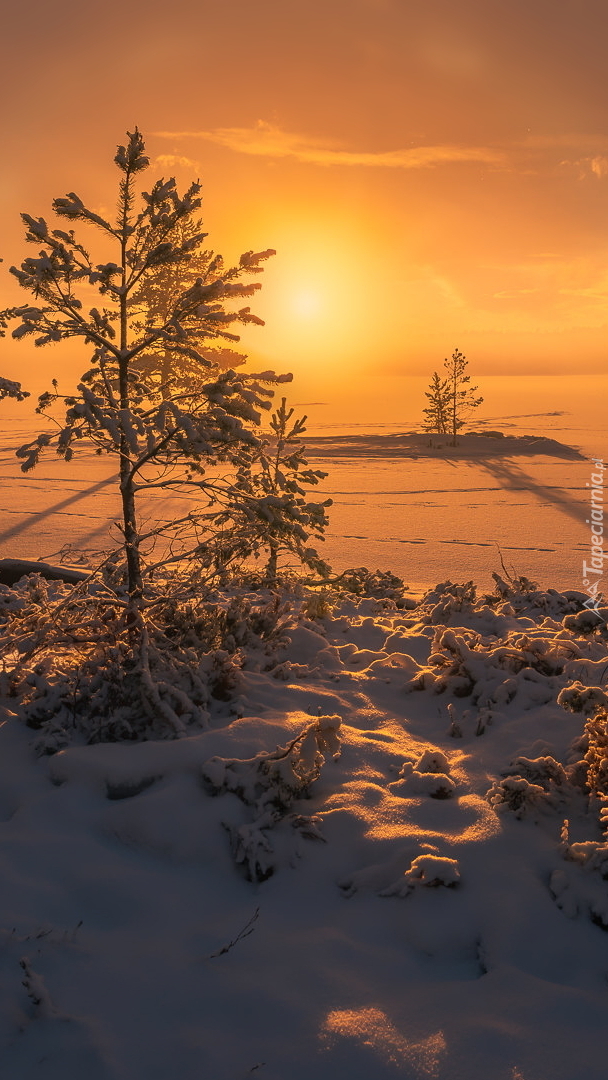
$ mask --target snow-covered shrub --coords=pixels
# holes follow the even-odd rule
[[[589,715],[595,713],[600,707],[608,705],[608,694],[599,687],[591,686],[584,686],[581,682],[577,681],[571,685],[561,690],[557,698],[557,703],[569,712]]]
[[[504,773],[502,779],[496,781],[487,793],[486,797],[495,811],[500,813],[510,810],[518,820],[538,810],[557,808],[568,782],[568,775],[562,765],[549,755],[532,759],[522,756],[516,757]]]
[[[547,791],[540,785],[531,783],[522,776],[508,776],[500,780],[496,780],[485,796],[496,813],[512,812],[516,818],[520,819],[548,804],[553,805]]]
[[[608,845],[590,843],[572,845],[570,851],[575,848],[580,850],[567,855],[568,863],[554,870],[549,881],[549,889],[558,907],[569,918],[574,918],[580,913],[587,914],[593,923],[608,931],[608,899],[605,882],[608,877]],[[588,849],[583,855],[582,848]],[[599,880],[594,872],[599,872]]]
[[[3,620],[0,624],[0,644],[4,657],[2,691],[29,726],[40,731],[39,750],[52,753],[78,738],[91,742],[177,737],[206,726],[210,701],[230,701],[241,689],[241,670],[246,660],[259,667],[272,668],[277,663],[276,649],[286,642],[283,632],[285,609],[278,597],[262,598],[215,594],[200,601],[188,593],[183,601],[178,591],[160,583],[155,594],[150,587],[136,626],[126,618],[126,605],[122,596],[110,593],[100,584],[75,587],[30,575],[11,590],[3,589]]]
[[[599,815],[604,828],[605,840],[570,842],[569,835],[569,821],[565,819],[562,827],[560,850],[567,864],[559,867],[552,873],[549,884],[549,888],[558,906],[568,918],[573,918],[582,910],[588,913],[592,921],[606,930],[608,929],[608,896],[604,882],[608,879],[608,843],[606,839],[606,830],[608,803],[604,797]],[[596,874],[603,880],[597,882]]]
[[[230,791],[238,795],[241,800],[258,811],[271,806],[284,813],[296,799],[304,797],[310,784],[318,778],[326,754],[338,755],[340,749],[339,732],[341,721],[337,715],[319,717],[289,743],[269,753],[263,752],[250,759],[226,759],[218,757],[210,759],[203,767],[203,777],[213,794]]]
[[[550,637],[532,637],[511,631],[501,641],[487,640],[471,630],[441,626],[437,630],[427,667],[406,684],[405,690],[432,689],[436,694],[445,692],[456,697],[471,697],[472,703],[482,708],[507,705],[519,692],[525,708],[551,700],[558,691],[554,677],[563,671],[564,662],[571,657],[569,643]]]
[[[422,854],[413,859],[410,867],[405,873],[401,879],[379,893],[380,896],[393,896],[406,897],[418,887],[423,886],[433,888],[443,886],[452,889],[460,883],[460,873],[457,860],[431,854]]]
[[[165,636],[183,647],[193,647],[198,653],[202,650],[224,650],[230,654],[245,649],[273,659],[276,650],[286,644],[285,630],[290,614],[290,603],[278,593],[264,592],[258,595],[238,589],[233,584],[229,590],[205,590],[201,596],[191,597],[185,601],[178,595],[159,610]]]
[[[307,796],[310,786],[318,777],[327,755],[338,756],[340,749],[339,730],[341,721],[339,716],[319,716],[288,744],[269,753],[263,752],[250,759],[236,759],[212,758],[202,766],[202,776],[208,791],[214,795],[231,792],[253,811],[253,821],[237,826],[227,825],[236,862],[243,866],[250,881],[263,881],[273,873],[276,863],[274,848],[268,833],[284,820],[303,835],[312,838],[320,838],[317,818],[290,812],[294,804]]]
[[[585,633],[586,620],[577,621],[586,595],[572,590],[561,592],[554,589],[540,590],[538,584],[522,575],[510,577],[506,580],[493,571],[492,576],[495,582],[495,593],[486,597],[487,604],[500,605],[503,610],[509,610],[517,616],[527,615],[537,621],[539,614],[562,621],[564,627],[576,633],[580,632]],[[581,612],[583,616],[590,613]],[[599,622],[596,616],[595,623]]]
[[[558,788],[563,788],[569,781],[564,767],[554,758],[548,755],[532,759],[522,756],[515,757],[505,775],[523,777],[535,784],[539,784],[546,791],[552,791]]]
[[[242,688],[242,678],[241,673],[246,657],[245,651],[238,649],[231,653],[220,649],[215,649],[201,657],[198,668],[199,672],[205,674],[211,697],[220,702],[230,702],[236,697]]]
[[[303,605],[302,612],[306,618],[314,620],[321,620],[329,615],[331,610],[329,596],[325,590],[322,590],[317,593],[310,595]]]
[[[538,590],[538,584],[534,582],[522,575],[511,577],[506,582],[497,572],[492,572],[492,576],[495,582],[495,596],[487,598],[489,600],[498,598],[502,601],[516,597],[528,597]]]
[[[608,796],[608,708],[602,707],[585,723],[585,734],[587,742],[587,749],[584,755],[584,760],[587,772],[586,776],[588,789],[593,795]]]
[[[604,879],[608,880],[608,843],[604,841],[582,841],[568,844],[564,852],[565,858],[583,866],[588,870],[596,870]]]
[[[586,635],[590,636],[596,634],[596,632],[604,630],[605,624],[595,611],[589,609],[579,610],[576,614],[566,615],[563,619],[563,627],[576,634]]]
[[[104,653],[91,657],[75,667],[64,660],[63,666],[56,665],[46,678],[38,676],[35,668],[27,673],[19,688],[20,708],[26,724],[42,732],[36,744],[41,752],[54,752],[80,735],[89,743],[157,738],[173,738],[185,735],[190,727],[199,730],[207,726],[208,716],[209,689],[203,668],[191,666],[177,655],[164,657],[154,649],[145,656],[135,655],[123,641]]]
[[[201,590],[183,577],[149,586],[135,625],[129,617],[124,593],[111,591],[98,581],[74,586],[30,574],[12,588],[0,587],[0,648],[5,658],[0,691],[9,698],[29,727],[40,730],[39,749],[53,753],[77,737],[91,742],[176,737],[205,726],[212,701],[231,702],[242,690],[241,670],[245,664],[257,670],[271,670],[280,660],[279,651],[289,642],[284,630],[292,612],[289,600],[274,593],[246,594],[234,587],[228,592]]]
[[[287,660],[279,663],[274,667],[269,672],[272,677],[281,681],[288,682],[304,678],[310,673],[310,669],[308,665],[295,663]]]
[[[415,606],[413,601],[404,595],[408,590],[402,579],[388,571],[382,571],[378,569],[371,571],[365,566],[344,571],[336,583],[336,587],[341,591],[363,598],[369,598],[381,600],[392,600],[398,608]]]
[[[415,768],[422,773],[427,773],[448,774],[450,770],[448,759],[441,750],[429,750],[424,751],[415,763]]]
[[[476,706],[472,708],[466,709],[462,712],[462,723],[466,730],[473,732],[476,737],[482,736],[486,731],[488,727],[492,726],[497,718],[504,719],[504,713],[497,709],[484,706]],[[495,694],[495,698],[499,698],[500,692],[505,688],[505,683],[502,683]]]
[[[433,798],[440,799],[450,798],[456,790],[456,785],[449,775],[450,768],[447,758],[440,750],[425,750],[415,762],[407,761],[402,765],[399,774],[400,779],[389,785],[391,792],[398,795],[409,796],[417,794],[427,794]]]
[[[448,580],[428,592],[424,597],[419,606],[422,620],[433,625],[449,623],[454,614],[471,613],[476,597],[476,588],[474,582],[470,581],[463,584],[455,584]]]

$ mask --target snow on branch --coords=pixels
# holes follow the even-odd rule
[[[12,398],[22,402],[26,397],[30,396],[29,392],[23,390],[20,383],[0,377],[0,400],[7,398]]]
[[[233,792],[248,806],[253,809],[253,820],[238,827],[226,826],[230,834],[235,861],[243,867],[249,880],[262,881],[269,877],[275,869],[274,849],[268,833],[287,817],[295,802],[307,796],[310,785],[318,778],[326,756],[339,757],[341,717],[335,715],[319,717],[288,744],[269,753],[263,752],[250,759],[211,758],[202,768],[203,778],[211,794],[218,795],[224,792]],[[291,826],[310,838],[321,839],[316,818],[291,813]]]

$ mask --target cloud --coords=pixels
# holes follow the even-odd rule
[[[597,156],[589,160],[589,166],[592,173],[599,178],[602,178],[608,175],[608,158],[604,156]]]
[[[507,289],[496,292],[492,295],[496,299],[515,299],[521,296],[537,293],[538,289],[528,288],[522,288],[518,289]]]
[[[575,160],[565,160],[560,163],[564,167],[576,169],[580,180],[584,180],[594,176],[598,179],[603,179],[608,177],[608,157],[602,154],[597,154],[593,156],[588,156]]]
[[[182,167],[191,169],[198,171],[200,167],[199,163],[185,156],[172,154],[160,154],[154,160],[154,164],[164,168],[172,169],[170,168]]]
[[[605,277],[588,286],[574,287],[565,287],[558,290],[561,295],[570,296],[594,301],[598,301],[604,306],[608,295],[608,279]]]
[[[237,152],[253,156],[290,159],[306,163],[325,166],[356,166],[382,168],[411,169],[427,168],[442,164],[473,162],[497,166],[506,164],[506,156],[502,151],[487,147],[444,145],[421,146],[385,151],[355,151],[338,148],[324,140],[315,140],[306,136],[290,133],[264,121],[258,121],[254,128],[221,128],[209,131],[155,132],[156,137],[176,139],[200,139],[211,142]]]
[[[553,134],[547,135],[541,134],[529,135],[524,139],[512,143],[510,153],[513,158],[527,174],[539,174],[548,170],[555,176],[555,169],[565,170],[580,180],[586,180],[593,177],[602,179],[608,176],[608,140],[606,136],[590,133],[565,133],[559,135]],[[562,156],[565,151],[570,151],[567,157]]]

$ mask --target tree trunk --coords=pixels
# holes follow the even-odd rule
[[[124,436],[121,436],[120,470],[123,525],[127,575],[127,588],[130,599],[135,602],[141,599],[143,591],[135,501],[134,485],[131,476],[131,463],[128,454],[123,446]]]
[[[134,483],[131,471],[131,456],[128,442],[121,424],[120,437],[120,481],[127,576],[127,588],[130,600],[131,616],[135,616],[143,591],[135,501]],[[126,290],[127,270],[126,257],[130,177],[127,176],[124,194],[121,244],[122,282],[122,289],[120,297],[120,339],[121,357],[119,361],[119,382],[120,408],[126,412],[130,411],[128,337],[127,298]]]
[[[455,447],[457,444],[456,440],[457,428],[457,385],[454,380],[452,388],[452,440],[451,445]]]
[[[278,553],[279,547],[277,543],[271,539],[269,541],[270,556],[267,564],[266,573],[266,577],[269,584],[276,585],[277,573]]]

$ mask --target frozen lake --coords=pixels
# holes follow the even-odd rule
[[[588,515],[585,483],[590,471],[589,462],[537,457],[480,461],[419,460],[404,467],[399,459],[323,462],[331,470],[325,490],[334,500],[331,516],[332,525],[325,546],[330,561],[339,569],[354,565],[394,570],[416,590],[445,579],[491,584],[491,571],[501,572],[500,551],[508,570],[531,577],[544,586],[580,588],[580,566],[589,545],[585,520]]]
[[[547,455],[475,457],[458,460],[443,455],[408,457],[387,446],[384,435],[416,429],[420,418],[395,422],[329,424],[309,409],[310,463],[329,472],[318,493],[333,500],[330,528],[322,551],[337,571],[353,565],[394,570],[416,591],[449,577],[457,581],[473,579],[483,586],[491,584],[491,571],[500,569],[500,551],[508,569],[537,580],[545,587],[582,588],[582,561],[589,549],[588,491],[592,462]],[[39,431],[38,418],[25,406],[3,403],[0,454],[2,524],[0,530],[0,557],[49,558],[66,544],[89,549],[106,549],[119,512],[109,461],[85,452],[68,464],[47,453],[35,471],[24,477],[14,456],[14,448]],[[595,417],[576,400],[562,379],[563,410],[482,413],[471,422],[472,429],[495,428],[509,434],[543,434],[581,450],[584,455],[606,456],[606,434],[602,417],[603,395],[586,398]],[[146,512],[153,516],[176,515],[183,511],[184,498],[152,499]],[[346,452],[341,440],[346,435],[354,436]],[[531,400],[520,388],[518,403]]]

